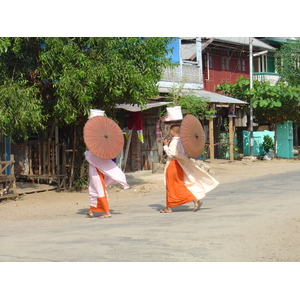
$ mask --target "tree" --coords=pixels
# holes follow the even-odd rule
[[[88,115],[89,109],[93,107],[109,111],[118,103],[138,104],[143,106],[149,99],[158,95],[157,83],[160,79],[164,68],[170,65],[170,60],[166,58],[167,48],[170,38],[108,38],[45,38],[45,47],[41,55],[40,60],[43,67],[40,69],[41,79],[50,81],[55,90],[55,103],[52,105],[54,116],[64,116],[64,121],[68,124],[77,120],[80,115]]]
[[[273,86],[268,82],[253,81],[253,88],[250,89],[250,81],[242,76],[233,84],[223,83],[218,86],[216,91],[220,91],[224,94],[250,103],[250,99],[252,102],[255,121],[261,124],[277,124],[282,123],[288,120],[296,121],[300,121],[300,112],[299,108],[300,98],[300,89],[294,86],[290,86],[286,83],[280,82]]]
[[[0,41],[0,134],[8,136],[27,136],[29,129],[36,131],[44,128],[43,123],[46,119],[47,114],[43,114],[42,100],[39,94],[39,86],[34,82],[30,82],[32,71],[38,66],[33,64],[34,58],[32,49],[37,45],[29,42],[28,47],[22,47],[19,39],[15,38],[14,42],[11,38],[1,38]]]
[[[0,119],[0,134],[26,136],[26,127],[36,131],[42,128],[45,121],[50,118],[54,118],[62,124],[74,124],[83,116],[87,116],[90,108],[99,108],[109,112],[118,103],[145,104],[149,98],[158,95],[157,83],[160,79],[164,68],[171,65],[170,60],[166,58],[170,38],[145,38],[131,37],[121,38],[107,37],[99,38],[37,37],[27,38],[0,38],[0,101],[2,112]],[[19,114],[15,109],[19,107]]]
[[[290,86],[296,86],[300,87],[300,38],[294,41],[290,41],[282,45],[279,50],[277,50],[275,54],[277,71],[281,77],[281,81],[287,82]]]
[[[300,88],[286,84],[287,83],[279,82],[273,86],[268,82],[253,81],[253,87],[251,90],[249,79],[245,79],[244,77],[240,77],[234,84],[223,83],[218,86],[217,91],[221,91],[223,94],[246,101],[249,103],[252,98],[253,112],[255,121],[261,124],[274,124],[275,128],[279,124],[289,120],[294,121],[300,121]]]

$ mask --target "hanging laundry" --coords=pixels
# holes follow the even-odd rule
[[[137,131],[138,137],[141,142],[144,143],[143,131],[142,116],[142,112],[140,111],[136,112],[129,112],[128,125],[128,129],[125,135],[125,136],[127,139],[131,131],[135,128]]]

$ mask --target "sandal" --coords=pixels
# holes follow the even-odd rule
[[[197,204],[194,208],[193,211],[195,212],[199,210],[200,210],[201,205],[202,207],[203,201],[202,203],[199,199],[197,202]]]
[[[89,216],[91,218],[93,218],[94,214],[93,216],[93,212],[89,211],[84,213]]]
[[[169,210],[166,208],[162,210],[160,210],[160,213],[172,213],[172,210]]]
[[[104,215],[97,217],[100,219],[113,217],[112,216],[111,214],[107,215],[105,213]]]

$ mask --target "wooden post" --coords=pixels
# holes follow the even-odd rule
[[[76,142],[76,125],[73,126],[74,134],[73,138],[74,140],[72,152],[71,170],[70,175],[69,186],[70,190],[72,187],[74,176],[74,168],[75,158]]]
[[[38,174],[38,152],[39,154],[38,146],[38,142],[36,141],[32,141],[32,152],[33,150],[32,159],[32,174]]]
[[[38,142],[38,174],[41,175],[42,173],[42,142]]]
[[[29,174],[33,174],[32,167],[32,143],[33,142],[29,141]]]
[[[62,145],[62,175],[66,175],[66,146],[64,142]]]
[[[62,175],[66,176],[67,175],[66,170],[66,146],[64,142],[62,145]],[[66,178],[64,177],[62,181],[63,189],[67,188],[66,187]]]
[[[127,162],[129,149],[131,141],[132,134],[133,130],[132,130],[129,135],[127,142],[125,153],[124,164],[123,168],[123,172],[125,172]]]
[[[55,148],[54,144],[55,144],[54,140],[52,140],[51,145],[52,161],[52,175],[55,175]]]
[[[48,175],[51,175],[51,164],[50,157],[51,141],[52,140],[48,139],[47,146],[47,163]]]
[[[12,184],[13,190],[13,194],[17,196],[15,197],[19,196],[17,195],[16,180],[15,175],[14,164],[15,163],[14,159],[14,155],[12,155],[14,154],[10,155],[10,161],[12,162],[11,165],[11,175],[13,175],[14,177]]]
[[[230,161],[234,161],[234,157],[233,144],[234,139],[233,126],[233,117],[229,117],[229,142],[230,144],[229,149]]]
[[[42,143],[42,173],[44,176],[47,172],[46,165],[46,153],[47,149],[46,147],[46,143],[44,140]]]
[[[209,136],[210,152],[210,162],[213,163],[214,161],[214,135],[213,120],[215,119],[211,118],[209,120]]]
[[[57,170],[56,169],[57,175],[61,175],[60,172],[60,152],[59,150],[60,146],[58,142],[56,145],[56,156]]]

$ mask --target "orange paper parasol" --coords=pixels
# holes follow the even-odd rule
[[[205,144],[205,134],[202,126],[200,122],[195,116],[191,115],[186,115],[183,119],[181,124],[180,135],[184,149],[189,156],[190,157],[195,159],[201,157]]]
[[[122,150],[124,143],[124,139],[122,131],[118,125],[112,120],[106,117],[101,116],[97,116],[88,120],[84,127],[84,140],[87,146],[92,153],[97,156],[104,159],[112,159],[118,156]]]

